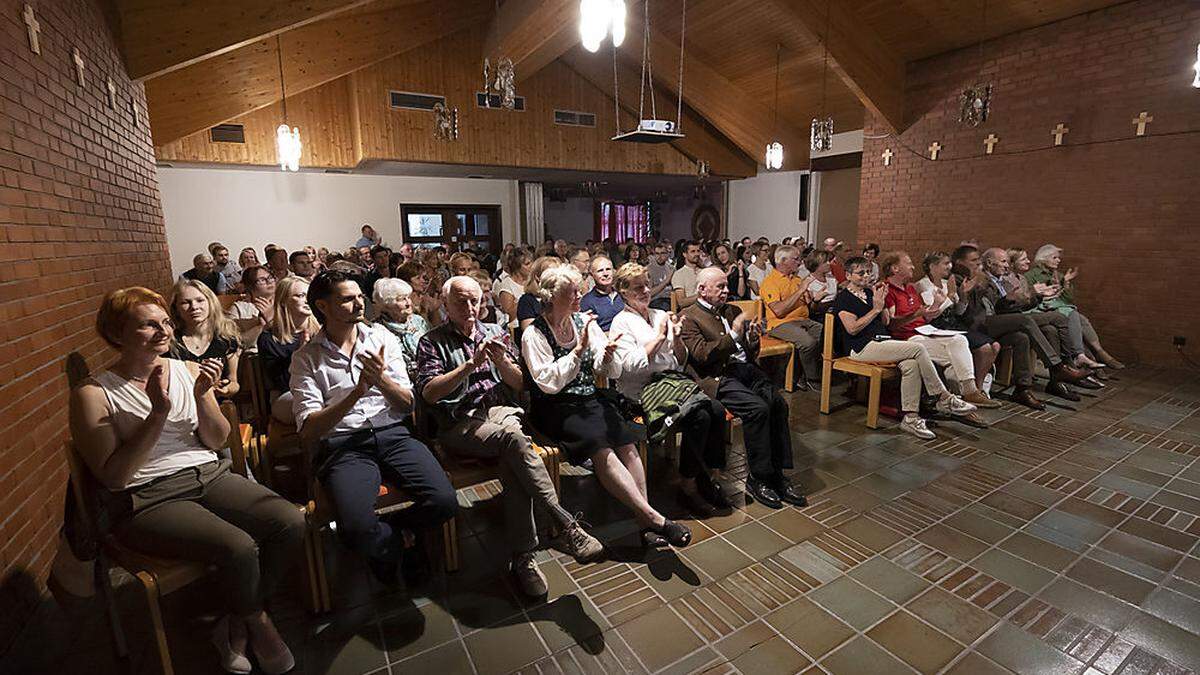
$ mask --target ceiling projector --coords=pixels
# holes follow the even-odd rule
[[[646,119],[640,121],[638,129],[641,131],[647,131],[661,133],[674,133],[676,126],[675,121],[666,120]]]

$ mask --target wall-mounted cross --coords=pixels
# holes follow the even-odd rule
[[[36,54],[40,54],[40,44],[39,39],[40,25],[35,15],[33,7],[29,4],[25,4],[23,12],[24,21],[27,27],[27,32],[31,50]]]
[[[86,86],[85,73],[85,66],[83,58],[78,48],[73,48],[72,53],[72,57],[75,67],[78,86]]]
[[[134,128],[138,123],[138,117],[137,112],[136,101],[134,97],[130,96],[128,100],[128,107],[131,117]]]
[[[110,76],[106,80],[107,99],[110,109],[115,110],[116,108],[116,87]]]
[[[1061,123],[1058,123],[1051,133],[1055,137],[1054,146],[1061,146],[1063,141],[1063,136],[1069,132],[1069,129]]]
[[[994,146],[998,143],[999,139],[993,133],[989,133],[989,135],[984,139],[984,143],[986,147],[985,153],[989,155],[993,154]]]
[[[1136,136],[1145,136],[1146,126],[1154,120],[1153,116],[1148,115],[1147,111],[1142,111],[1137,118],[1132,119],[1132,124],[1136,125]]]
[[[930,154],[930,160],[937,160],[939,154],[942,147],[940,143],[935,141],[929,146],[928,150]]]
[[[884,166],[890,166],[891,159],[894,155],[893,151],[888,147],[881,155],[883,162]]]

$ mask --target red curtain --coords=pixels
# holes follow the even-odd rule
[[[602,241],[612,237],[616,243],[633,242],[641,243],[645,241],[649,233],[649,210],[646,203],[601,202],[597,211],[597,217],[594,228],[594,240]]]

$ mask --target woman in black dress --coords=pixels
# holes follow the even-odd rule
[[[538,294],[543,302],[544,311],[521,336],[522,354],[532,382],[532,421],[535,427],[558,443],[570,462],[580,464],[591,458],[597,477],[606,490],[631,510],[642,529],[643,544],[654,547],[666,545],[684,546],[691,541],[691,530],[666,518],[648,503],[644,470],[635,444],[645,438],[644,429],[626,420],[612,397],[596,395],[595,375],[614,375],[618,369],[614,356],[620,336],[607,337],[591,316],[579,312],[581,275],[572,265],[563,264],[546,269],[539,280]]]
[[[182,279],[175,284],[170,301],[170,314],[174,327],[174,336],[167,356],[176,360],[199,362],[212,358],[222,359],[223,365],[221,380],[212,388],[219,399],[232,398],[239,390],[237,375],[241,348],[238,329],[235,323],[224,314],[219,300],[205,284],[197,281]]]

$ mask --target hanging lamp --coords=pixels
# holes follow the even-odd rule
[[[816,152],[832,150],[832,137],[834,133],[834,119],[826,114],[828,69],[829,4],[827,0],[825,30],[822,38],[823,50],[823,62],[821,112],[821,117],[816,117],[812,119],[810,131],[810,150]]]
[[[1200,43],[1197,46],[1197,59],[1193,66],[1195,73],[1195,77],[1191,85],[1195,88],[1200,88]]]
[[[766,167],[769,171],[776,171],[781,169],[783,165],[784,149],[783,145],[778,140],[774,140],[766,146],[764,162]],[[777,52],[775,80],[773,120],[773,132],[777,134],[778,102],[780,69],[781,49],[781,45],[777,42]]]
[[[626,4],[624,0],[581,0],[579,30],[582,43],[585,48],[593,53],[598,51],[604,39],[611,29],[613,47],[620,47],[625,37]]]
[[[290,127],[287,121],[286,92],[283,69],[281,44],[279,36],[277,36],[277,51],[282,100],[283,123],[277,128],[276,137],[277,160],[284,171],[298,171],[302,148],[300,133],[297,127]]]

